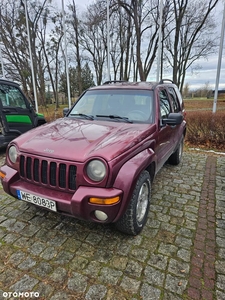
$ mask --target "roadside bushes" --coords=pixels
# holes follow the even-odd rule
[[[194,111],[187,112],[186,118],[187,124],[187,130],[186,141],[187,145],[194,147],[198,147],[200,146],[208,149],[208,148],[216,150],[225,150],[225,111],[218,112],[214,113],[207,111]]]

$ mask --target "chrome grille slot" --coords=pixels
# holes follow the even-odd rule
[[[34,161],[33,176],[33,180],[37,182],[39,182],[39,160],[35,158]]]
[[[29,157],[27,158],[26,169],[26,175],[28,179],[32,179],[31,172],[31,158]]]
[[[51,162],[50,165],[50,184],[54,186],[56,185],[56,178],[57,166],[55,162]]]
[[[64,164],[60,164],[59,167],[59,185],[61,188],[65,188],[66,186],[66,180],[65,182],[66,176],[66,165]]]
[[[25,162],[25,158],[26,157],[22,156],[20,158],[20,176],[23,177],[25,176],[24,168]]]
[[[46,160],[42,160],[41,165],[41,182],[45,184],[49,183],[48,182],[47,180],[48,178],[48,164]]]
[[[76,190],[76,173],[77,169],[76,166],[65,163],[59,163],[56,161],[51,161],[44,159],[34,158],[30,156],[20,155],[20,175],[24,180],[31,181],[40,185],[59,188],[65,190]]]
[[[76,167],[72,165],[70,165],[69,170],[69,189],[74,190],[76,189]]]

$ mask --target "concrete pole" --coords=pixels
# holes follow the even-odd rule
[[[109,82],[111,80],[110,73],[110,43],[109,28],[109,0],[107,0],[107,64],[108,74],[108,78]]]
[[[30,61],[32,76],[33,89],[35,105],[36,112],[38,113],[38,106],[37,95],[36,84],[34,71],[33,62],[32,50],[31,47],[30,32],[28,19],[27,4],[27,0],[25,0],[24,3],[25,10],[26,24],[28,38],[28,42],[29,50]]]
[[[4,62],[3,60],[2,53],[2,46],[0,41],[0,59],[1,61],[2,75],[4,79],[5,77]]]
[[[160,0],[160,8],[159,6],[160,11],[159,28],[159,36],[158,40],[159,39],[158,49],[157,66],[157,72],[156,81],[159,82],[160,67],[161,63],[162,51],[162,21],[163,5],[163,0]]]
[[[221,65],[223,49],[224,38],[225,26],[225,1],[224,4],[223,16],[221,32],[220,44],[219,53],[217,69],[216,83],[215,88],[214,98],[213,109],[213,113],[217,112],[216,111],[217,104],[218,92],[219,83],[220,75]]]
[[[70,109],[71,107],[71,102],[70,87],[69,70],[68,64],[67,47],[66,29],[65,23],[65,19],[64,4],[64,0],[62,0],[62,10],[63,24],[64,40],[64,47],[65,55],[66,71],[67,85],[68,101],[68,105]]]

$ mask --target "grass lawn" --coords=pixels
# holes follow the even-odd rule
[[[68,105],[60,105],[60,107],[58,108],[53,104],[51,105],[47,105],[47,107],[41,106],[39,106],[38,111],[40,113],[44,114],[45,118],[47,121],[48,122],[55,120],[58,118],[64,117],[63,116],[63,109],[66,107],[68,107]]]
[[[193,99],[184,99],[185,110],[188,111],[205,110],[211,110],[213,109],[213,105],[214,99],[208,99],[204,98],[204,99],[195,98]],[[225,99],[218,99],[217,104],[217,110],[224,110],[225,112]]]

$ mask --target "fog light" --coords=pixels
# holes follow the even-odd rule
[[[99,210],[95,210],[95,212],[94,213],[96,218],[101,221],[106,221],[108,218],[107,214]]]

